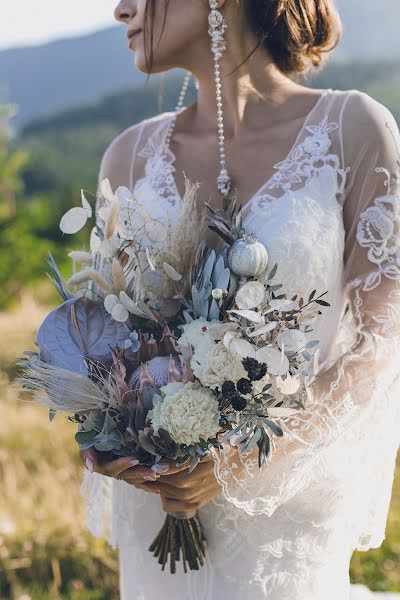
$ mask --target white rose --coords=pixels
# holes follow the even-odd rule
[[[166,395],[164,399],[157,397],[155,407],[147,415],[156,433],[160,427],[166,430],[177,444],[183,444],[190,445],[200,441],[200,438],[206,440],[216,435],[219,430],[219,422],[220,416],[217,399],[211,391],[204,388],[198,382],[185,384],[179,383],[168,384],[160,389]]]
[[[207,354],[201,353],[195,353],[191,361],[191,367],[195,375],[201,382],[205,386],[209,388],[214,389],[221,387],[224,382],[228,380],[235,382],[242,378],[247,378],[247,374],[242,364],[242,359],[238,354],[230,352],[223,342],[218,342]]]

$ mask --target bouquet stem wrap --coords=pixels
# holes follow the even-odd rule
[[[204,563],[206,538],[198,515],[195,510],[190,518],[186,514],[180,513],[168,514],[161,529],[149,549],[154,555],[162,566],[163,572],[169,559],[171,575],[176,573],[176,563],[182,558],[183,569],[186,574],[188,570],[198,570]]]

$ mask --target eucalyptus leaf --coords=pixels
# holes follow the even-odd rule
[[[79,445],[86,444],[89,442],[93,442],[93,445],[98,432],[94,430],[89,430],[91,431],[80,431],[75,434],[75,439],[76,441]]]
[[[200,462],[200,458],[197,457],[192,459],[190,466],[188,470],[188,473],[191,473],[196,467],[199,463]]]
[[[266,418],[264,421],[269,428],[274,432],[276,436],[281,437],[283,436],[283,432],[281,428],[275,423],[271,420]]]
[[[262,434],[260,429],[257,429],[257,430],[252,437],[242,449],[242,453],[247,453],[251,451],[252,449],[260,439]]]
[[[277,271],[278,265],[276,262],[275,264],[268,276],[267,281],[270,281],[275,275]]]
[[[320,341],[318,340],[313,340],[309,342],[308,342],[306,346],[306,348],[312,348],[320,344]]]
[[[121,448],[123,440],[124,439],[122,434],[119,430],[115,429],[111,433],[107,434],[99,433],[96,437],[95,441],[94,446],[97,450],[106,452],[107,451],[118,450]]]
[[[110,415],[108,411],[105,415],[104,425],[103,426],[102,433],[103,433],[107,435],[112,432],[111,431],[115,430],[117,426],[114,420]]]

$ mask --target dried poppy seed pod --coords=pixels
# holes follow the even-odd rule
[[[258,241],[254,236],[245,235],[244,237],[235,241],[230,248],[228,254],[228,265],[232,272],[242,277],[257,277],[266,269],[268,262],[268,253],[264,245]]]

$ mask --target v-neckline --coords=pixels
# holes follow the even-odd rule
[[[328,93],[335,91],[331,88],[325,88],[322,92],[314,104],[304,118],[301,126],[288,152],[284,158],[273,165],[273,169],[277,168],[277,165],[287,161],[291,156],[298,145],[301,137],[308,124],[310,119]],[[183,202],[183,198],[178,189],[176,180],[174,173],[176,170],[175,164],[176,160],[176,156],[172,151],[169,144],[166,147],[166,135],[164,136],[163,143],[163,155],[168,152],[170,160],[166,161],[172,168],[169,176],[171,185],[178,200],[181,206]],[[268,187],[276,175],[276,171],[267,179],[242,207],[242,212],[244,216],[250,207],[252,202],[264,192]],[[188,107],[184,106],[177,112],[172,112],[167,122],[169,125],[165,130],[166,134],[169,130],[173,119]]]

